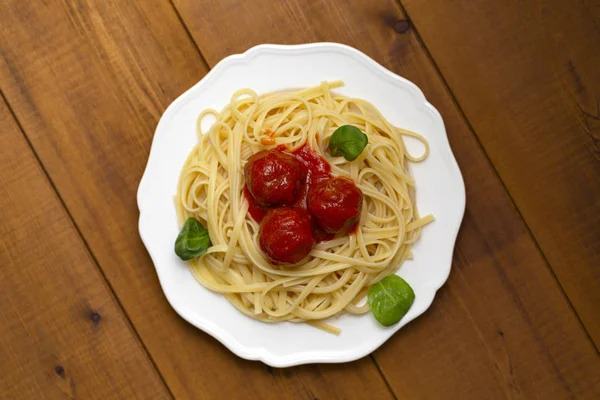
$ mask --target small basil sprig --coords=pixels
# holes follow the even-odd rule
[[[190,260],[204,253],[211,245],[210,237],[207,230],[199,221],[192,217],[190,217],[185,222],[175,242],[175,253],[183,260]]]
[[[354,126],[350,125],[343,125],[336,129],[330,139],[329,144],[329,150],[332,156],[337,156],[342,155],[346,160],[351,161],[355,160],[361,153],[368,144],[368,139],[366,134]]]
[[[368,294],[368,302],[373,314],[379,323],[385,326],[390,326],[396,324],[408,311],[414,302],[415,296],[414,291],[407,282],[397,275],[390,275],[370,287]]]

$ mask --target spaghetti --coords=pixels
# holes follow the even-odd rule
[[[419,162],[426,158],[429,150],[426,140],[419,134],[392,126],[373,105],[363,100],[337,95],[330,90],[343,85],[338,81],[299,91],[274,92],[259,96],[250,89],[242,89],[233,95],[230,103],[220,112],[211,109],[203,111],[198,118],[197,128],[199,140],[182,169],[175,201],[180,225],[189,217],[197,218],[207,227],[212,245],[204,255],[192,260],[191,269],[197,280],[208,289],[221,293],[240,311],[254,318],[267,322],[287,321],[306,322],[333,333],[339,333],[338,329],[321,320],[344,313],[362,314],[369,310],[365,297],[370,286],[398,269],[404,260],[412,257],[411,246],[417,240],[422,226],[433,220],[432,216],[420,217],[415,206],[414,181],[409,173],[408,162]],[[284,144],[291,152],[307,145],[330,163],[332,175],[349,177],[363,193],[364,199],[360,220],[355,233],[317,244],[302,264],[291,266],[273,266],[261,251],[258,242],[259,224],[248,215],[248,203],[244,195],[244,165],[251,156],[261,150],[274,148]],[[332,157],[327,151],[328,142],[333,132],[341,125],[354,125],[367,135],[369,144],[356,160],[350,162],[341,157]],[[424,155],[415,158],[406,151],[402,136],[415,138],[425,146]],[[217,120],[206,134],[201,129],[201,122],[206,115],[213,115]]]

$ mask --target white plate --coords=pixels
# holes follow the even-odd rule
[[[173,102],[166,110],[157,127],[147,166],[138,190],[139,226],[140,234],[154,263],[163,289],[170,304],[184,319],[216,338],[238,356],[280,367],[316,362],[345,362],[360,358],[372,352],[403,326],[424,312],[432,303],[437,289],[441,287],[449,275],[454,244],[465,209],[465,191],[462,177],[450,148],[441,116],[416,85],[392,73],[362,53],[350,47],[332,43],[316,43],[296,46],[266,45],[256,46],[245,53],[225,58],[199,82]],[[437,220],[426,227],[413,250],[415,260],[405,261],[398,274],[411,284],[416,294],[415,303],[398,325],[387,328],[380,326],[370,314],[361,316],[345,315],[331,321],[343,330],[339,337],[303,324],[286,323],[268,324],[251,319],[239,312],[223,297],[206,289],[195,280],[185,263],[178,259],[174,252],[174,242],[179,230],[173,200],[180,171],[187,156],[197,141],[195,128],[197,115],[205,108],[223,109],[237,89],[248,87],[260,93],[284,89],[314,86],[325,80],[344,80],[345,86],[335,90],[344,95],[362,98],[374,104],[392,124],[421,133],[430,142],[431,154],[425,162],[411,165],[411,171],[417,182],[417,204],[421,214],[433,214]],[[407,143],[409,150],[417,153],[421,150],[417,143]]]

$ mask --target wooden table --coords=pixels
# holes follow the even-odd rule
[[[172,0],[137,1],[1,0],[0,11],[0,399],[222,398],[381,399],[600,399],[600,42],[600,4],[598,0],[399,0],[298,1]],[[415,82],[441,113],[467,186],[467,209],[455,251],[452,274],[427,313],[403,329],[372,355],[349,364],[304,366],[279,370],[238,358],[211,337],[183,321],[168,305],[137,231],[136,193],[157,121],[168,104],[207,73],[222,58],[260,43],[301,43],[330,40],[354,46],[393,71]]]

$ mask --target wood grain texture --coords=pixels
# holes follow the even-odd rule
[[[363,51],[385,66],[417,83],[444,117],[451,143],[463,172],[467,188],[467,212],[457,245],[451,277],[428,312],[397,334],[374,355],[398,398],[469,399],[510,398],[593,399],[600,395],[600,363],[594,348],[563,295],[502,185],[420,44],[405,17],[392,1],[350,2],[319,1],[301,2],[290,0],[276,3],[266,0],[243,4],[231,0],[214,3],[185,0],[175,0],[176,6],[202,52],[211,66],[228,54],[241,52],[258,43],[300,43],[314,41],[337,41],[351,45]]]
[[[158,2],[91,1],[87,2],[56,1],[29,3],[14,1],[5,2],[0,13],[6,23],[0,31],[0,82],[10,103],[81,231],[152,357],[176,398],[210,399],[217,398],[345,398],[392,398],[391,394],[371,358],[366,358],[350,365],[332,366],[311,366],[282,370],[271,369],[260,363],[239,359],[210,337],[183,321],[169,306],[160,288],[154,268],[139,238],[137,223],[136,189],[145,165],[155,126],[163,110],[172,100],[202,77],[206,71],[201,58],[179,21],[170,3],[166,0]]]
[[[0,399],[116,399],[120,398],[157,399],[171,398],[167,390],[132,330],[89,254],[2,98],[0,98],[0,209],[0,329]]]
[[[445,1],[401,0],[418,29],[427,47],[461,106],[570,300],[598,348],[600,342],[600,1],[576,1],[556,0],[524,1],[467,0]]]

